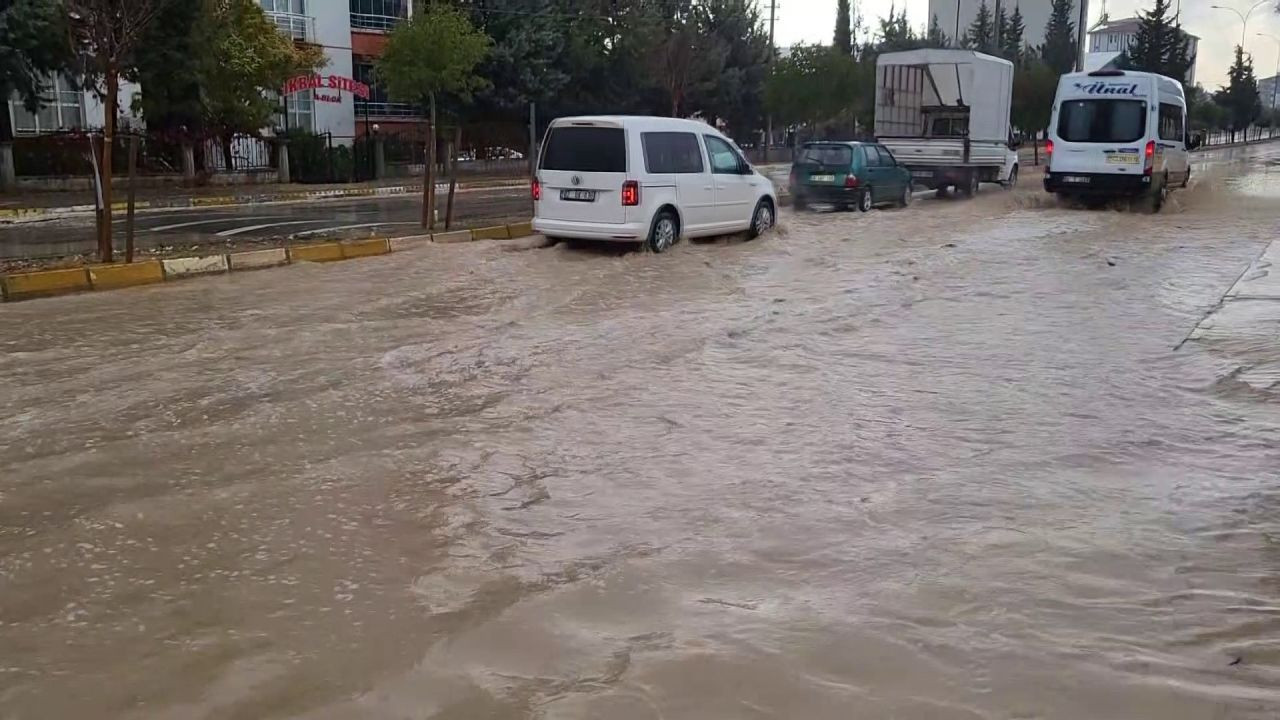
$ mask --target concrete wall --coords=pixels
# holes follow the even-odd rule
[[[323,77],[331,74],[352,78],[351,30],[350,26],[349,3],[330,0],[312,1],[309,10],[315,20],[316,41],[323,47],[328,64],[317,72]],[[318,91],[303,91],[327,95],[339,95],[342,102],[334,103],[315,101],[315,133],[329,132],[333,133],[335,144],[350,144],[355,134],[355,120],[354,97],[348,92],[322,90]]]

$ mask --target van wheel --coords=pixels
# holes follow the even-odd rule
[[[648,249],[655,253],[662,253],[671,247],[677,240],[679,231],[678,222],[674,214],[668,210],[663,210],[655,218],[648,238],[645,244]]]
[[[758,203],[754,212],[749,232],[749,237],[754,238],[758,237],[773,227],[775,221],[774,210],[772,203],[765,199],[761,199]]]
[[[1188,186],[1191,172],[1189,166],[1183,177],[1180,187],[1185,189]]]
[[[857,207],[860,212],[869,212],[872,208],[872,189],[869,187],[858,196]]]

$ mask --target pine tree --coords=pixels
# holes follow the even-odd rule
[[[1194,60],[1190,53],[1190,40],[1173,18],[1168,16],[1169,0],[1158,0],[1151,11],[1140,13],[1140,25],[1122,60],[1123,67],[1161,74],[1175,79],[1184,80]]]
[[[1217,93],[1217,101],[1226,108],[1234,140],[1234,133],[1239,130],[1247,130],[1250,124],[1262,114],[1262,104],[1259,95],[1251,58],[1246,58],[1241,47],[1237,46],[1235,50],[1235,59],[1228,73],[1229,85]]]
[[[1015,3],[1015,9],[1009,18],[1007,27],[1002,37],[1002,56],[1020,66],[1024,58],[1023,47],[1024,43],[1025,25],[1019,6]]]
[[[926,41],[930,47],[943,48],[947,47],[949,43],[949,39],[941,28],[936,13],[932,18],[926,37]]]
[[[852,53],[852,28],[851,23],[850,0],[838,0],[836,25],[834,35],[834,45],[841,53],[848,55]]]
[[[1045,42],[1040,52],[1045,62],[1057,73],[1062,74],[1072,71],[1075,66],[1077,52],[1075,24],[1072,19],[1074,12],[1072,0],[1052,0],[1051,14],[1045,29]]]
[[[1002,6],[997,1],[997,11],[995,14],[995,27],[992,45],[990,52],[993,54],[1003,56],[1004,46],[1004,40],[1008,32],[1010,20],[1007,10],[1007,6]]]
[[[965,46],[984,52],[991,52],[994,42],[995,31],[994,18],[986,0],[981,0],[976,16],[967,31],[964,42]]]

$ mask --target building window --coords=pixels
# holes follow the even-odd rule
[[[358,119],[365,116],[390,117],[415,117],[419,114],[416,106],[411,103],[392,102],[385,87],[380,85],[377,78],[374,65],[367,60],[356,58],[353,64],[353,79],[366,84],[370,87],[370,96],[368,100],[358,97],[354,97],[355,113]]]
[[[287,130],[299,130],[310,132],[314,130],[314,101],[311,90],[305,90],[286,97],[287,107]]]
[[[314,22],[308,15],[308,0],[260,0],[261,5],[268,18],[275,22],[283,34],[297,41],[310,42],[314,41]]]
[[[14,98],[9,101],[9,111],[14,133],[27,135],[69,130],[81,129],[85,127],[84,93],[75,89],[68,79],[57,75],[41,96],[41,104],[37,112],[33,113],[28,110],[20,99]]]
[[[408,17],[408,0],[350,0],[350,22],[353,29],[360,30],[389,30],[398,22]]]

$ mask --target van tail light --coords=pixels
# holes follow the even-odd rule
[[[531,192],[533,201],[540,201],[542,197],[542,186],[539,179],[535,177],[532,181],[531,186]]]
[[[844,183],[844,187],[849,188],[855,188],[859,186],[859,180],[856,175],[851,173],[847,175]]]
[[[1146,143],[1144,157],[1144,175],[1151,175],[1153,171],[1155,148],[1155,140],[1150,140]]]
[[[622,187],[621,199],[623,206],[638,206],[640,203],[640,189],[637,181],[625,181]]]
[[[1047,139],[1045,144],[1045,148],[1046,158],[1047,162],[1052,160],[1052,156],[1054,151],[1054,143],[1052,139]]]

